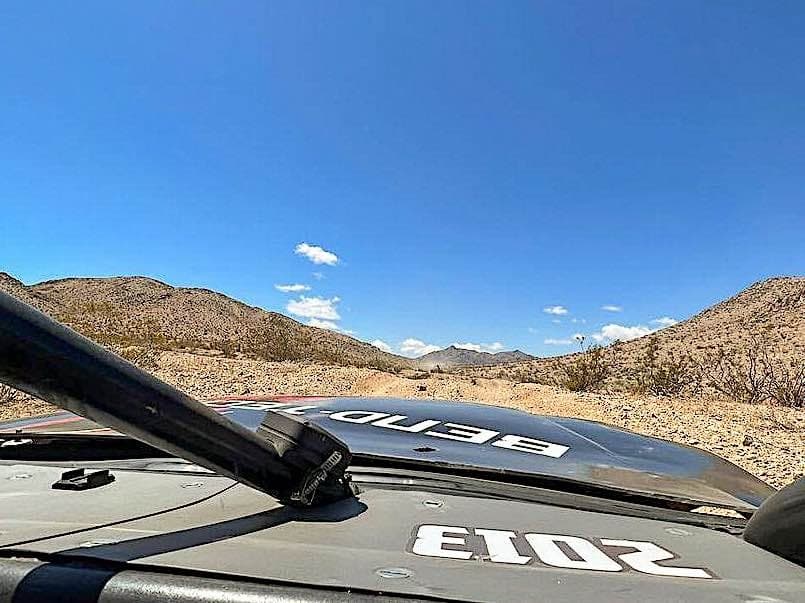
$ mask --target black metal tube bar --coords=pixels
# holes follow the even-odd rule
[[[151,445],[170,454],[188,460],[280,499],[287,498],[293,486],[291,472],[279,457],[273,445],[195,400],[10,295],[0,292],[0,381],[55,405]]]

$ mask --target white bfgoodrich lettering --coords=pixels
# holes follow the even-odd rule
[[[535,439],[517,435],[505,435],[501,439],[491,443],[491,445],[496,447],[543,455],[555,458],[559,458],[569,450],[569,447],[563,445],[551,443]]]
[[[349,423],[364,424],[389,416],[387,413],[368,411],[342,411],[329,415],[330,419]]]
[[[444,427],[448,430],[445,432],[428,431],[425,435],[447,439],[478,444],[482,444],[487,442],[498,435],[499,432],[482,428],[452,423],[444,423]]]
[[[212,405],[216,407],[233,408],[247,410],[261,410],[265,411],[269,410],[280,409],[289,406],[288,403],[282,402],[242,402],[234,403],[218,402]]]
[[[305,411],[315,409],[318,407],[314,405],[301,405],[299,406],[294,406],[283,408],[282,412],[289,414],[297,415],[301,415],[305,414]]]
[[[538,533],[520,533],[513,531],[427,524],[419,527],[411,550],[416,555],[466,560],[473,559],[494,563],[521,565],[537,563],[553,567],[589,571],[622,572],[629,569],[656,576],[711,579],[715,576],[704,569],[681,566],[659,565],[655,561],[666,561],[676,558],[674,554],[651,542],[619,539],[601,539],[599,547],[593,540],[576,536]],[[535,558],[524,554],[527,546],[534,552]],[[622,552],[623,548],[632,549],[632,552]]]
[[[637,552],[619,554],[618,558],[632,568],[639,572],[653,575],[698,578],[712,578],[708,572],[700,568],[679,567],[671,566],[660,566],[654,562],[673,559],[674,555],[651,542],[607,539],[602,539],[601,544],[605,546],[636,548]]]
[[[454,534],[465,535],[469,533],[467,528],[435,525],[422,525],[418,530],[412,549],[414,553],[421,556],[460,559],[471,559],[473,552],[466,550],[444,549],[444,545],[453,545],[466,546],[466,539],[462,536],[447,536],[446,534]]]
[[[368,410],[349,410],[334,412],[323,409],[321,418],[347,423],[365,425],[407,433],[420,433],[425,436],[479,445],[488,444],[498,448],[555,458],[559,458],[571,449],[567,446],[513,434],[502,434],[498,431],[482,427],[446,422],[436,419],[424,419],[408,424],[409,416]],[[214,405],[219,408],[237,408],[245,410],[265,410],[304,416],[309,411],[317,410],[321,407],[317,405],[294,405],[284,402],[240,401],[235,403],[219,402]]]
[[[418,433],[426,430],[439,424],[440,422],[436,420],[424,420],[412,425],[401,425],[399,421],[403,421],[409,417],[402,415],[394,415],[372,422],[373,426],[383,427],[395,430],[411,433]]]

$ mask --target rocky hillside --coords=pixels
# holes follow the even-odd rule
[[[721,350],[743,356],[750,347],[760,346],[775,360],[786,364],[805,363],[805,277],[777,277],[755,283],[735,296],[704,310],[691,318],[641,338],[613,344],[610,351],[615,365],[615,372],[622,376],[639,364],[651,338],[655,341],[661,357],[688,355],[696,359],[702,359]],[[466,369],[461,372],[479,376],[499,376],[517,379],[519,375],[529,372],[549,383],[555,374],[557,363],[569,362],[576,354],[552,359],[541,359],[491,368]]]
[[[313,360],[328,363],[385,369],[449,369],[473,376],[497,377],[555,383],[558,365],[572,361],[574,354],[553,359],[537,359],[518,351],[490,354],[451,346],[414,360],[386,353],[369,344],[340,333],[303,325],[284,315],[255,308],[210,290],[174,287],[145,277],[85,278],[58,279],[28,286],[11,276],[0,272],[0,288],[35,306],[99,342],[117,347],[134,346],[164,350],[187,349],[232,357],[242,356],[272,360]],[[780,277],[762,281],[687,320],[645,337],[611,346],[615,378],[624,379],[642,360],[650,337],[655,340],[661,357],[688,355],[699,359],[722,349],[743,353],[757,341],[776,359],[788,363],[805,363],[805,277]]]
[[[29,287],[5,272],[0,272],[0,290],[10,294],[15,297],[27,303],[52,316],[57,316],[61,309],[61,304],[48,299],[34,290],[33,287]]]
[[[150,278],[138,277],[94,278],[70,278],[44,282],[28,286],[6,273],[0,273],[0,288],[33,305],[96,341],[117,347],[140,346],[152,349],[190,349],[233,356],[255,357],[270,360],[289,360],[306,359],[338,364],[387,369],[412,367],[411,360],[383,352],[371,345],[342,334],[304,325],[281,314],[252,307],[210,290],[174,287]]]
[[[756,283],[734,296],[705,310],[691,318],[658,332],[656,336],[662,350],[696,353],[715,349],[720,346],[735,350],[747,349],[754,337],[774,353],[801,360],[805,359],[805,277],[777,277]],[[625,353],[641,349],[645,344],[645,338],[621,344]]]
[[[495,353],[483,352],[450,346],[449,347],[426,354],[415,360],[417,364],[421,369],[431,370],[437,367],[443,369],[465,366],[491,366],[536,359],[520,350],[499,352]]]

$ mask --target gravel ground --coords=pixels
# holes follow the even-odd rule
[[[300,363],[269,363],[260,361],[229,359],[186,353],[162,352],[154,372],[160,377],[196,397],[207,399],[231,395],[341,395],[452,399],[486,403],[515,408],[535,413],[595,420],[629,429],[636,432],[702,448],[729,460],[778,488],[805,474],[805,411],[762,405],[747,405],[719,399],[672,399],[620,394],[577,394],[552,387],[534,384],[518,384],[507,380],[477,378],[437,373],[419,379],[413,372],[399,376],[369,369]],[[21,402],[0,407],[0,419],[46,413],[50,407],[40,402]]]

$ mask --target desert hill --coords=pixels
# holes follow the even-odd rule
[[[46,298],[37,292],[31,287],[27,286],[20,281],[5,272],[0,272],[0,291],[3,291],[27,303],[52,316],[58,315],[61,309],[60,304]]]
[[[229,356],[244,354],[271,360],[316,360],[354,366],[370,366],[385,369],[416,368],[425,369],[504,364],[534,358],[520,351],[489,353],[450,347],[413,360],[384,352],[370,345],[343,334],[304,325],[282,314],[249,306],[220,293],[205,289],[175,287],[148,277],[67,278],[26,285],[9,274],[0,272],[0,288],[62,321],[96,341],[117,346],[135,345],[153,349],[188,349],[217,351]]]
[[[617,373],[622,376],[639,363],[650,341],[655,340],[660,355],[667,358],[687,355],[695,359],[704,358],[721,350],[743,356],[750,347],[757,346],[767,351],[772,358],[786,364],[805,362],[805,277],[775,277],[757,282],[730,298],[704,310],[688,319],[649,335],[626,342],[616,342],[610,346]],[[551,359],[539,359],[491,368],[462,368],[463,373],[479,376],[497,376],[517,379],[519,375],[530,372],[539,380],[551,381],[558,363],[572,361],[577,353]]]
[[[160,350],[185,349],[235,357],[242,356],[274,360],[306,360],[387,370],[410,369],[431,370],[436,367],[473,376],[496,377],[552,383],[556,378],[557,364],[572,361],[576,354],[551,359],[535,358],[519,351],[491,354],[451,346],[413,360],[385,352],[369,344],[340,333],[307,326],[284,315],[252,307],[211,290],[175,287],[146,277],[68,278],[27,285],[0,271],[0,288],[35,306],[99,342],[117,347],[136,346]],[[805,277],[777,277],[764,280],[680,323],[635,340],[610,345],[616,376],[622,379],[639,364],[650,339],[654,340],[663,357],[687,355],[698,359],[721,349],[742,353],[757,341],[776,359],[789,363],[805,360]]]
[[[478,351],[450,346],[444,349],[428,353],[416,359],[416,364],[421,368],[427,370],[438,368],[445,369],[462,366],[491,366],[529,360],[536,358],[519,350],[511,351],[505,351],[494,353]]]
[[[801,359],[805,358],[805,277],[775,277],[754,284],[736,295],[705,310],[687,320],[662,330],[655,334],[662,350],[679,352],[686,351],[693,353],[715,349],[720,346],[730,349],[744,349],[750,344],[753,337],[759,340],[772,351]],[[621,344],[625,352],[640,348],[645,344],[646,337]]]
[[[176,349],[202,350],[232,356],[240,355],[271,360],[315,360],[329,363],[386,369],[405,368],[413,366],[409,359],[384,352],[369,344],[339,333],[305,325],[281,314],[250,306],[210,290],[175,287],[146,277],[68,278],[27,285],[5,273],[0,273],[0,289],[28,302],[94,340],[115,347],[138,346],[159,350]]]

